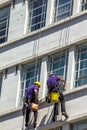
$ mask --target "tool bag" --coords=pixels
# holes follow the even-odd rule
[[[39,107],[39,105],[35,103],[31,103],[31,110],[37,111]]]
[[[51,92],[51,102],[56,103],[59,101],[60,94],[57,92]]]

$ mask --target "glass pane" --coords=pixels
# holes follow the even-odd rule
[[[8,5],[8,7],[1,9],[0,10],[0,43],[2,43],[6,41],[7,41],[8,28],[9,24],[10,8]]]
[[[83,61],[80,63],[80,69],[86,68],[87,66],[87,60]]]
[[[38,63],[34,62],[23,66],[22,70],[22,74],[21,79],[22,79],[21,83],[21,87],[20,96],[21,94],[20,100],[19,98],[20,102],[23,102],[23,97],[22,96],[24,96],[26,91],[26,88],[31,85],[36,81],[39,81],[40,79],[40,73],[41,67],[40,69],[41,65],[41,62],[40,61],[36,62]],[[21,104],[23,103],[18,103]]]
[[[0,44],[6,41],[5,38],[1,38],[0,40]]]
[[[56,0],[55,3],[54,16],[54,22],[61,20],[71,15],[72,13],[72,0]]]
[[[48,70],[49,72],[47,73],[50,73],[50,71],[56,72],[54,73],[61,76],[63,76],[64,79],[66,79],[67,75],[66,77],[67,73],[67,69],[68,61],[67,55],[68,56],[65,52],[63,52],[56,54],[52,55],[52,58],[50,55],[48,62],[49,62],[48,65]]]
[[[87,80],[87,44],[86,43],[81,45],[77,48],[76,54],[77,52],[76,56],[76,60],[75,58],[76,62],[76,65],[75,70],[76,70],[75,74],[75,78],[76,82],[75,80],[76,84],[75,82],[76,88],[78,86],[85,85],[87,83],[86,78]]]
[[[29,7],[29,20],[30,30],[33,31],[45,26],[46,15],[47,7],[47,0],[40,0],[32,1],[30,0]]]
[[[87,69],[83,69],[85,70],[80,70],[80,77],[87,76]]]
[[[85,53],[81,54],[81,60],[86,59],[87,59],[87,52],[83,52]]]

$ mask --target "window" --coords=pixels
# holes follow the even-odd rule
[[[55,4],[54,13],[54,22],[56,22],[60,20],[64,19],[72,15],[72,0],[55,0]]]
[[[41,62],[39,61],[37,62],[35,62],[30,64],[24,65],[22,69],[21,82],[21,86],[20,99],[20,106],[22,104],[23,98],[25,94],[26,88],[30,85],[31,85],[36,81],[40,81],[40,73],[41,67],[40,69],[41,65]]]
[[[32,31],[39,29],[45,26],[46,22],[46,18],[47,6],[47,0],[28,0],[29,5],[28,3],[29,7],[28,5],[29,8],[29,30]]]
[[[87,0],[82,0],[82,11],[87,9]]]
[[[49,129],[50,130],[62,130],[62,127],[55,127],[57,128]]]
[[[1,73],[0,75],[0,95],[1,97],[1,93],[2,83],[2,79],[3,75]]]
[[[0,44],[7,41],[8,33],[9,21],[10,11],[10,7],[8,5],[8,7],[1,9],[0,10]]]
[[[64,78],[66,81],[67,72],[68,58],[68,52],[66,51],[62,52],[61,52],[57,54],[55,54],[49,57],[48,69],[48,73],[50,73],[50,71],[54,72],[55,74],[60,76]]]
[[[76,54],[76,58],[75,61],[76,59],[75,64],[75,85],[74,86],[76,87],[81,86],[87,84],[87,44],[82,44],[84,45],[80,45],[77,49]]]
[[[83,120],[85,121],[82,121],[75,123],[71,125],[71,129],[69,130],[87,130],[87,120]]]

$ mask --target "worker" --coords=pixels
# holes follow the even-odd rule
[[[23,110],[25,110],[26,107],[25,123],[25,127],[28,127],[29,117],[30,119],[29,115],[30,117],[31,109],[31,104],[34,103],[38,104],[38,98],[39,88],[41,87],[41,83],[37,81],[35,82],[34,83],[34,84],[28,87],[26,91],[25,98],[23,106]],[[34,118],[33,127],[35,128],[36,127],[38,112],[38,110],[33,110],[34,114]]]
[[[65,87],[66,83],[64,79],[60,77],[55,75],[55,74],[51,72],[50,75],[50,76],[47,81],[48,93],[48,95],[52,93],[50,92],[58,92],[60,95],[59,99],[61,103],[61,109],[62,115],[64,115],[67,119],[69,117],[67,113],[66,112],[65,105],[65,101],[63,93],[61,86],[60,84],[59,86],[59,81],[63,82]],[[51,120],[56,121],[57,120],[58,110],[58,103],[55,103],[54,106],[54,110],[53,119]]]

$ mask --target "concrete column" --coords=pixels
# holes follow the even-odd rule
[[[74,77],[75,65],[75,46],[71,46],[69,49],[69,55],[68,62],[68,66],[67,79],[67,86],[68,88],[67,89],[73,88]]]
[[[73,14],[71,15],[74,15],[79,12],[80,12],[81,8],[81,0],[73,0]]]
[[[20,94],[19,96],[20,92],[21,86],[21,70],[22,66],[20,64],[18,67],[18,83],[17,92],[16,103],[16,107],[20,106],[19,105],[19,100],[20,96],[19,98]]]
[[[46,22],[46,26],[47,26],[52,23],[53,18],[53,14],[54,4],[55,0],[48,0],[47,13]]]
[[[26,13],[25,17],[25,21],[24,30],[24,34],[28,33],[29,31],[29,26],[28,28],[29,24],[29,15],[28,4],[28,0],[25,0],[25,15]]]
[[[62,130],[70,130],[70,125],[69,124],[65,124],[64,126],[63,124]]]
[[[42,58],[41,69],[41,75],[40,79],[42,86],[41,84],[40,93],[39,95],[41,95],[38,97],[43,98],[44,98],[46,93],[47,87],[46,88],[47,75],[47,65],[48,57],[46,56]]]

